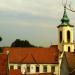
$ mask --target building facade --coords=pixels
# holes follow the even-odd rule
[[[59,75],[59,59],[58,61],[59,55],[58,57],[59,53],[57,46],[52,46],[49,48],[4,48],[4,53],[8,51],[9,49],[9,55],[8,53],[9,59],[8,57],[9,63],[8,61],[9,67],[8,65],[9,71],[13,69],[14,70],[20,69],[21,73],[24,74],[35,74],[48,73],[52,73],[56,75]]]
[[[58,75],[59,71],[58,73],[59,67],[59,65],[57,64],[9,64],[9,70],[14,69],[12,70],[20,69],[22,74],[33,74],[46,73],[50,73],[54,72],[54,74]]]

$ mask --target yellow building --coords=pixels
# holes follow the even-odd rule
[[[61,20],[62,23],[58,26],[57,25],[58,31],[58,47],[60,51],[61,52],[65,51],[66,52],[74,52],[74,47],[73,34],[73,28],[74,26],[69,23],[70,20],[69,19],[66,12],[66,7],[64,7],[64,11],[63,18]]]

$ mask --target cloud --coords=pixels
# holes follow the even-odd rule
[[[42,1],[44,0],[0,0],[0,10],[2,10],[6,11],[4,10],[9,11],[22,12],[30,13],[36,15],[50,16],[49,15],[52,11],[52,14],[54,9],[56,12],[57,8],[58,4],[59,4],[59,0],[55,1],[47,0]]]
[[[10,45],[14,40],[18,38],[22,39],[26,39],[33,43],[34,44],[39,45],[46,46],[50,45],[50,42],[57,42],[55,41],[57,37],[57,30],[56,26],[60,24],[60,19],[62,18],[63,12],[63,8],[61,4],[61,0],[0,0],[0,33],[3,38],[3,40],[1,44],[1,46]],[[74,20],[74,17],[71,17],[75,15],[75,14],[71,14],[73,13],[71,12],[67,14],[70,15],[68,14],[73,15],[69,17],[73,20],[72,22],[75,23]],[[73,7],[75,6],[73,3],[74,6]]]

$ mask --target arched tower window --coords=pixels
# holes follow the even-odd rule
[[[62,41],[62,31],[60,31],[60,44]]]
[[[68,29],[67,34],[67,41],[70,42],[70,31]]]
[[[70,52],[70,47],[68,47],[68,52]]]

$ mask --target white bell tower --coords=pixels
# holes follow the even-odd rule
[[[66,52],[74,52],[74,47],[73,34],[73,28],[74,26],[69,23],[70,20],[69,19],[66,12],[66,6],[64,6],[64,12],[62,20],[61,18],[61,23],[58,27],[57,25],[58,31],[58,47],[61,53],[63,51]]]

